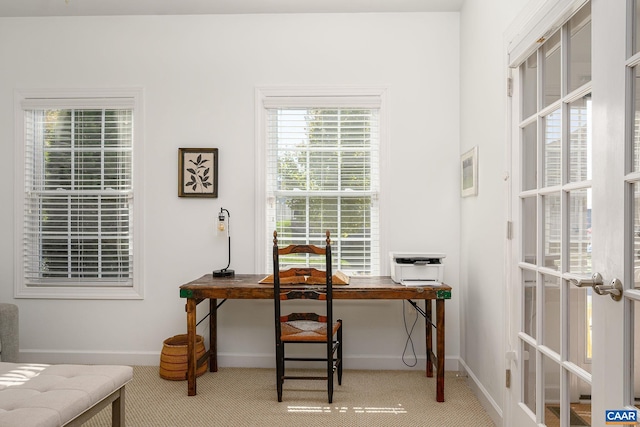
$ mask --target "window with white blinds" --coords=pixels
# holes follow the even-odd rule
[[[380,267],[378,194],[379,190],[379,170],[380,110],[379,101],[373,103],[344,100],[337,107],[327,100],[306,99],[296,102],[279,101],[271,105],[266,101],[266,137],[267,141],[266,160],[267,230],[277,230],[280,244],[324,244],[325,229],[331,231],[334,268],[353,274],[379,274]]]
[[[37,288],[53,292],[66,288],[134,288],[135,267],[134,260],[134,190],[133,167],[134,143],[134,99],[96,100],[56,100],[28,99],[21,103],[24,131],[23,148],[22,241],[22,289]]]

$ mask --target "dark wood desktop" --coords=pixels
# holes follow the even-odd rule
[[[238,274],[233,277],[217,277],[207,274],[180,287],[180,297],[186,299],[187,326],[188,343],[187,350],[188,364],[187,375],[189,396],[196,395],[196,369],[209,358],[209,371],[217,372],[217,309],[227,299],[273,299],[273,285],[259,283],[266,275]],[[389,276],[380,276],[376,277],[351,277],[348,285],[333,286],[333,299],[385,299],[408,300],[425,317],[426,331],[426,376],[433,377],[434,364],[436,372],[436,401],[444,402],[445,307],[445,301],[451,298],[451,287],[445,284],[437,286],[405,286],[394,283]],[[209,299],[209,336],[210,348],[200,359],[196,361],[196,306],[205,299]],[[436,350],[434,355],[433,349],[432,328],[436,328]],[[432,300],[435,300],[436,310],[436,320],[432,322]],[[425,300],[425,309],[423,310],[412,300]],[[218,304],[218,298],[223,300]]]

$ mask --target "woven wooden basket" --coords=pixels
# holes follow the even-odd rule
[[[159,372],[160,377],[167,380],[173,380],[178,381],[187,379],[187,334],[181,334],[166,339],[163,343],[163,348],[161,352]],[[205,354],[204,340],[202,336],[196,335],[196,361]],[[206,362],[196,370],[196,376],[200,376],[206,372],[208,368],[208,361],[204,361]]]

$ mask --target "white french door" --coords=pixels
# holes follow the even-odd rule
[[[640,84],[636,84],[640,69],[638,12],[640,0],[550,0],[546,3],[565,4],[557,18],[537,41],[535,48],[518,63],[511,63],[515,89],[512,101],[512,190],[511,217],[515,229],[510,243],[512,256],[508,283],[510,295],[509,349],[507,366],[511,380],[506,392],[504,426],[605,426],[605,410],[635,409],[635,398],[640,396],[640,352],[633,347],[640,347],[640,290],[640,237],[640,118]]]

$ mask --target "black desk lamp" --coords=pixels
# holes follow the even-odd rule
[[[226,230],[228,238],[228,262],[227,267],[222,269],[213,271],[213,277],[233,277],[235,274],[234,270],[228,268],[230,265],[231,250],[230,247],[231,240],[230,233],[230,214],[227,209],[221,208],[218,217],[218,223],[217,228],[219,232],[223,232]]]

